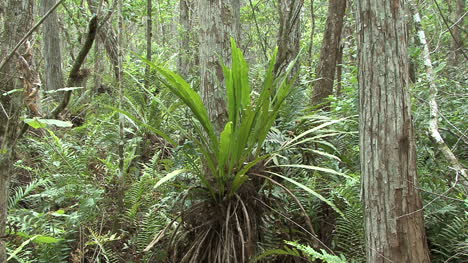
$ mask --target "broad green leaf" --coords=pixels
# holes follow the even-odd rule
[[[35,118],[31,119],[27,118],[23,120],[23,121],[30,126],[35,129],[40,128],[44,128],[48,126],[54,125],[54,126],[67,128],[68,127],[72,127],[73,125],[72,123],[68,121],[64,121],[53,119],[45,119]]]
[[[40,122],[44,123],[49,126],[52,125],[59,127],[67,128],[68,127],[72,127],[73,125],[72,123],[68,121],[64,121],[53,119],[39,119]]]
[[[60,241],[61,240],[53,237],[41,235],[37,235],[34,241],[34,243],[43,244],[47,244],[56,243]]]
[[[186,169],[178,169],[180,170],[176,170],[168,174],[162,178],[155,184],[154,189],[158,188],[160,186],[170,180],[178,175],[187,171]]]
[[[48,127],[47,126],[46,124],[39,121],[39,120],[35,118],[33,119],[24,119],[23,121],[30,126],[35,129],[42,128]]]
[[[226,166],[227,168],[226,162],[228,159],[230,153],[229,149],[230,149],[232,130],[232,122],[228,122],[225,127],[220,136],[220,145],[218,161],[218,169],[220,178],[224,177],[225,169]]]
[[[167,87],[189,107],[194,115],[204,128],[209,137],[211,142],[216,150],[218,149],[217,144],[217,139],[214,128],[212,124],[209,119],[208,113],[203,103],[201,98],[197,92],[193,90],[187,82],[181,77],[177,74],[169,70],[155,64],[143,58],[140,58],[144,61],[149,65],[158,71],[162,77],[161,80],[165,85]],[[204,136],[201,133],[200,136]]]
[[[248,178],[246,174],[251,168],[263,160],[264,160],[270,156],[271,155],[267,154],[259,157],[252,161],[244,165],[240,171],[236,174],[233,180],[231,190],[230,188],[230,193],[231,195],[237,192],[238,190],[242,185]]]

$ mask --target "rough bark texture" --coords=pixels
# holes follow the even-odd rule
[[[357,2],[358,47],[359,51],[360,121],[360,148],[363,199],[365,212],[367,262],[377,263],[398,262],[430,262],[424,227],[422,205],[418,190],[415,144],[412,123],[410,101],[408,91],[410,83],[408,72],[409,61],[406,28],[408,14],[405,0],[369,0]]]
[[[203,101],[208,111],[210,119],[219,133],[222,130],[227,120],[227,112],[225,99],[224,78],[220,59],[226,64],[229,64],[230,56],[230,38],[233,37],[237,42],[240,28],[239,15],[239,0],[201,0],[199,3],[200,33],[200,60],[201,92]]]
[[[7,96],[0,96],[0,262],[6,262],[5,242],[1,237],[5,236],[5,230],[7,217],[8,197],[8,191],[11,174],[11,166],[16,139],[21,107],[21,102],[20,93],[12,93]],[[22,38],[32,26],[34,0],[8,0],[6,4],[4,25],[0,48],[1,50],[0,61],[4,60],[6,56]],[[19,88],[15,66],[16,59],[14,57],[6,64],[0,72],[0,94]],[[22,48],[19,51],[20,55],[24,50]]]
[[[464,26],[464,22],[465,8],[466,0],[456,0],[456,6],[453,18],[454,26],[452,31],[453,33],[452,45],[452,49],[449,61],[452,66],[457,66],[463,59],[464,40],[462,36],[462,31]]]
[[[45,64],[45,90],[54,90],[59,89],[64,87],[64,83],[62,69],[62,60],[60,43],[58,19],[56,11],[53,11],[45,21],[43,25],[43,48]],[[42,0],[42,14],[44,14],[55,5],[56,0]]]
[[[111,63],[114,74],[115,79],[118,79],[119,74],[118,56],[118,52],[117,47],[118,43],[116,34],[112,28],[112,26],[107,18],[102,19],[99,26],[97,35],[103,44],[106,51],[107,56],[108,56]],[[97,0],[87,0],[90,11],[96,14],[98,13],[97,7],[99,5]],[[113,6],[109,8],[114,8]]]
[[[284,71],[289,64],[297,57],[300,49],[300,36],[301,38],[300,29],[300,14],[304,1],[302,0],[280,0],[278,6],[278,11],[280,19],[280,25],[277,42],[278,50],[277,59],[274,68],[274,72],[278,74]],[[297,64],[291,74],[293,77],[299,68]]]
[[[314,84],[314,87],[312,99],[312,105],[318,105],[323,104],[328,96],[333,94],[333,86],[337,62],[339,55],[341,38],[346,7],[346,0],[331,0],[329,1],[327,22],[321,49],[320,58],[316,71],[316,76],[317,80]]]
[[[181,27],[179,31],[180,33],[179,51],[178,68],[178,73],[184,77],[187,77],[190,73],[194,65],[194,54],[193,47],[191,43],[193,32],[193,26],[194,4],[193,0],[180,0],[180,4],[179,8],[180,10],[179,19],[179,23]]]
[[[152,0],[147,0],[147,14],[146,35],[146,59],[151,62],[152,56]],[[150,82],[150,66],[146,64],[145,73],[145,88],[149,90]]]

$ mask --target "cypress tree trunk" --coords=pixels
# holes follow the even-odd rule
[[[147,14],[146,35],[146,59],[151,62],[152,56],[152,0],[147,0]],[[150,78],[150,66],[146,64],[145,73],[145,89],[149,89],[150,82],[149,84]]]
[[[275,64],[274,71],[277,74],[283,71],[289,64],[292,61],[297,57],[300,49],[300,36],[301,38],[300,29],[300,14],[304,1],[302,0],[280,0],[278,6],[278,11],[280,19],[280,24],[277,43],[278,49],[277,59]],[[293,77],[300,67],[298,63],[291,74]]]
[[[45,64],[45,90],[54,90],[64,88],[64,83],[62,69],[62,60],[60,43],[58,19],[56,11],[55,11],[49,15],[49,17],[44,21],[43,28],[43,48]],[[45,14],[49,9],[55,5],[56,1],[54,0],[42,0],[42,14]]]
[[[456,6],[455,11],[453,16],[453,20],[454,26],[452,30],[453,34],[452,43],[452,48],[449,59],[449,63],[455,67],[463,60],[463,51],[464,47],[462,33],[464,24],[464,20],[466,0],[456,0]]]
[[[21,94],[16,92],[5,96],[0,96],[0,199],[0,262],[6,262],[6,256],[5,241],[2,237],[6,235],[6,225],[7,217],[9,184],[11,177],[11,167],[17,134],[17,130],[21,108]],[[34,4],[34,0],[8,0],[5,6],[5,15],[3,31],[0,41],[0,61],[4,61],[5,57],[23,37],[32,26],[33,10]],[[15,67],[16,63],[16,57],[13,57],[0,72],[0,90],[4,93],[21,87],[16,80],[18,71]],[[21,48],[19,51],[20,55],[23,51]]]
[[[194,4],[192,0],[180,0],[179,5],[179,23],[181,27],[179,32],[180,32],[179,48],[178,71],[183,77],[187,77],[192,70],[193,66],[194,57],[193,46],[191,46],[192,34],[192,25],[193,21],[192,20],[194,12]]]
[[[360,119],[360,149],[363,195],[367,250],[367,262],[377,263],[398,262],[430,262],[424,227],[422,202],[417,189],[418,185],[415,141],[412,124],[410,100],[408,92],[410,85],[408,70],[409,65],[408,48],[406,29],[408,14],[405,0],[369,0],[357,2],[358,47],[359,53]]]
[[[223,129],[227,119],[227,111],[225,99],[224,79],[220,58],[224,63],[229,64],[230,52],[230,36],[238,40],[240,24],[239,17],[239,0],[200,0],[199,4],[200,32],[200,65],[201,87],[201,93],[204,104],[208,111],[210,119],[214,124],[217,131],[219,132]]]
[[[316,76],[317,80],[314,84],[314,87],[312,99],[312,104],[317,105],[322,104],[328,96],[333,94],[333,87],[337,62],[339,58],[340,44],[346,7],[346,0],[329,0],[328,14],[326,27],[321,49],[320,58],[316,71]]]

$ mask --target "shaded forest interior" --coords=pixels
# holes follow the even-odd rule
[[[154,0],[1,0],[0,5],[0,262],[119,262],[222,263],[279,262],[468,263],[467,163],[468,157],[467,93],[466,4],[464,0],[187,0],[172,1]]]

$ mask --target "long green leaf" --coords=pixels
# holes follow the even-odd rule
[[[187,171],[186,169],[178,169],[180,170],[176,170],[168,174],[162,178],[155,184],[154,189],[158,188],[158,187],[167,182],[178,175],[183,173]]]
[[[219,178],[223,178],[225,174],[225,168],[228,167],[227,163],[226,163],[230,154],[230,150],[229,152],[231,141],[232,129],[232,122],[228,122],[220,136],[220,145],[218,161],[218,166]]]
[[[344,218],[346,218],[345,217],[341,210],[340,210],[331,202],[315,191],[311,189],[303,184],[298,182],[297,181],[292,179],[273,172],[267,172],[273,175],[277,176],[295,185],[309,193],[316,197],[327,204],[332,208],[339,214]]]
[[[218,147],[217,146],[218,142],[214,128],[209,118],[208,113],[203,103],[201,98],[197,92],[193,90],[187,82],[181,77],[177,74],[169,70],[155,64],[143,58],[140,58],[144,61],[149,65],[158,71],[163,78],[161,80],[167,87],[189,107],[194,115],[204,128],[209,137],[214,149],[217,151]],[[200,136],[204,136],[201,133]]]
[[[147,124],[140,120],[136,117],[130,113],[121,109],[108,105],[104,106],[118,113],[120,113],[124,115],[128,118],[134,122],[151,131],[160,136],[173,145],[177,145],[178,144],[167,135],[163,132]]]
[[[328,173],[341,176],[351,180],[355,181],[356,179],[345,174],[334,170],[333,169],[315,166],[308,165],[294,164],[289,164],[287,165],[279,165],[280,167],[299,168],[303,169],[312,170]]]

